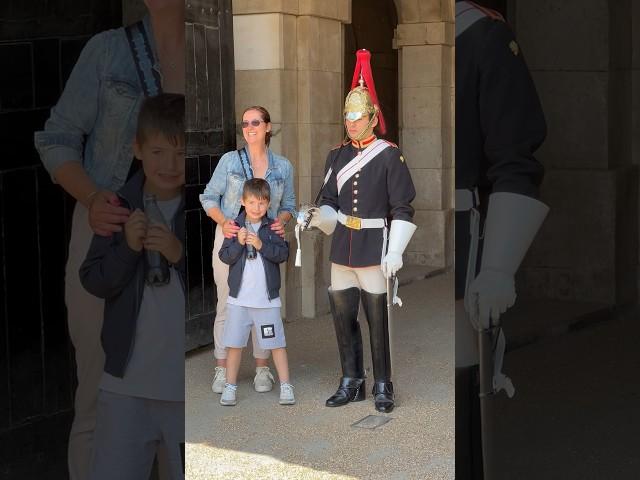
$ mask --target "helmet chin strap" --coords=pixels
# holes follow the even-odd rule
[[[347,131],[347,137],[353,140],[358,142],[365,138],[365,133],[368,132],[377,116],[377,112],[373,115],[372,115],[368,123],[359,134],[355,137],[350,137],[348,133]]]

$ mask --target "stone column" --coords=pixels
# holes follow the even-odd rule
[[[350,0],[329,0],[321,2],[310,0],[233,0],[236,95],[235,100],[238,120],[245,107],[256,104],[265,106],[271,113],[275,136],[272,141],[273,150],[286,156],[295,167],[298,203],[313,201],[321,184],[325,158],[331,146],[339,143],[342,134],[341,119],[343,39],[342,23],[350,22]],[[291,232],[288,238],[291,243],[291,255],[287,266],[283,269],[284,279],[282,293],[287,292],[283,310],[289,321],[301,316],[314,317],[319,312],[328,311],[326,289],[329,282],[325,239],[320,232],[305,232],[303,239],[303,268],[293,268],[296,244]]]
[[[396,0],[399,22],[393,43],[399,50],[400,96],[400,146],[409,164],[417,192],[414,204],[416,211],[415,219],[418,229],[407,249],[406,264],[447,267],[452,265],[454,236],[453,227],[454,168],[453,159],[454,99],[454,9],[453,0]]]
[[[524,263],[519,281],[519,290],[540,297],[614,304],[633,301],[637,295],[638,234],[637,169],[632,163],[631,3],[612,0],[570,0],[563,2],[544,0],[533,2],[511,0],[510,18],[538,89],[548,125],[548,136],[537,155],[546,170],[541,199],[551,206],[550,214]]]
[[[349,23],[351,15],[351,0],[316,1],[306,0],[301,2],[298,20],[297,54],[298,60],[298,93],[299,198],[303,202],[313,202],[322,184],[326,157],[331,148],[340,143],[344,132],[342,124],[344,35],[343,23]],[[317,230],[305,233],[300,283],[301,315],[309,318],[328,311],[327,287],[330,283],[329,250],[330,238]]]

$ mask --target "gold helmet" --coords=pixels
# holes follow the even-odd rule
[[[377,114],[377,110],[372,100],[368,90],[362,86],[358,86],[349,92],[345,100],[344,111],[344,119],[355,122],[367,114],[373,117]]]

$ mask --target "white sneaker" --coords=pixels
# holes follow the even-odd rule
[[[256,375],[254,379],[254,387],[256,391],[262,393],[271,391],[275,382],[274,378],[270,372],[269,367],[256,367]]]
[[[211,388],[213,392],[218,394],[222,393],[226,383],[226,367],[215,367],[215,373]]]
[[[295,404],[295,400],[294,396],[293,387],[291,384],[286,383],[282,383],[280,387],[280,394],[279,405],[291,405]]]
[[[236,392],[238,386],[226,383],[224,387],[220,401],[220,404],[226,406],[233,406],[237,404],[236,396]]]

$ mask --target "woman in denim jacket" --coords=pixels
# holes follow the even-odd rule
[[[78,272],[94,233],[106,236],[121,230],[121,225],[128,219],[129,211],[119,206],[115,192],[126,182],[133,160],[132,146],[139,108],[144,96],[124,28],[103,31],[91,38],[84,47],[60,97],[42,131],[35,132],[34,141],[44,166],[55,182],[76,199],[65,279],[65,296],[70,337],[75,349],[78,383],[74,403],[74,417],[69,438],[68,453],[69,475],[72,480],[87,478],[92,452],[93,434],[95,428],[98,388],[104,365],[104,355],[100,340],[104,302],[86,292],[80,284]],[[142,20],[154,58],[144,57],[160,75],[163,92],[184,93],[184,4],[182,0],[145,0],[149,14]]]
[[[268,148],[271,136],[270,115],[264,107],[255,106],[245,109],[242,118],[242,132],[248,146],[239,151],[228,152],[222,156],[200,199],[203,209],[217,223],[212,256],[214,277],[217,289],[217,304],[214,325],[214,355],[216,359],[216,365],[212,388],[215,393],[222,393],[226,379],[226,350],[222,345],[227,298],[229,294],[228,279],[229,267],[220,260],[218,254],[225,237],[233,237],[242,226],[236,225],[234,221],[240,211],[240,201],[245,180],[255,177],[263,178],[268,182],[271,189],[271,203],[267,215],[275,221],[271,228],[283,237],[285,224],[295,215],[295,194],[293,186],[293,167],[287,159],[274,153]],[[259,392],[266,392],[272,390],[273,378],[267,365],[268,351],[259,348],[255,338],[255,329],[252,333],[253,343],[253,354],[256,360],[256,374],[253,387]]]

